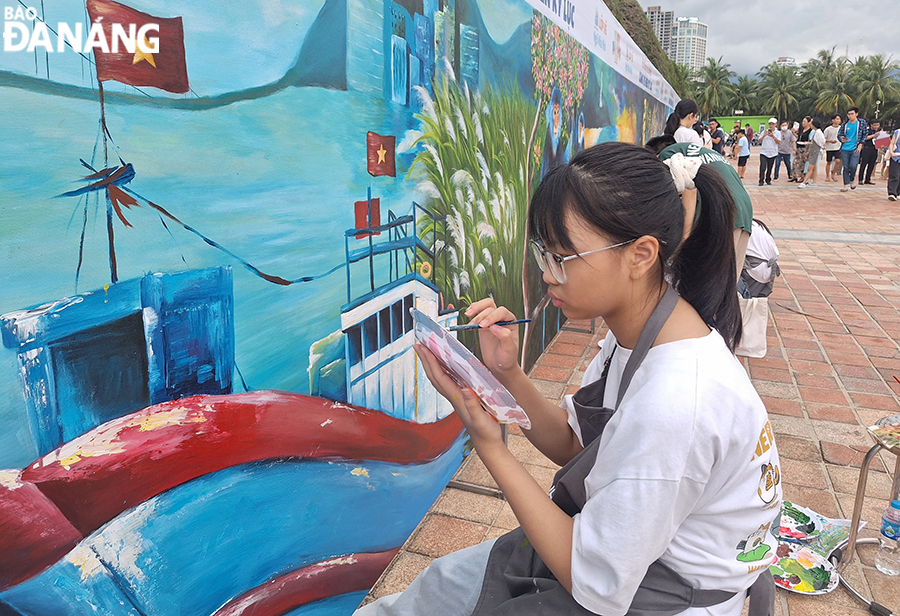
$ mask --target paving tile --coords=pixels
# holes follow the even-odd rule
[[[761,398],[768,412],[781,415],[786,415],[798,417],[803,417],[803,413],[799,402],[791,400],[761,396]]]
[[[571,371],[564,368],[559,368],[542,365],[538,365],[532,370],[531,374],[533,378],[562,384],[568,382],[571,374]]]
[[[806,487],[788,483],[783,483],[782,486],[784,499],[794,503],[808,507],[820,513],[829,517],[840,517],[836,499],[834,494],[829,490],[821,487],[815,488]]]
[[[782,434],[775,437],[779,457],[783,460],[785,458],[807,462],[822,462],[822,456],[816,441]]]
[[[783,383],[794,383],[791,374],[788,370],[780,370],[751,366],[750,374],[754,380],[771,381]]]
[[[857,419],[853,412],[849,407],[841,405],[831,405],[812,403],[807,403],[806,408],[809,418],[819,420],[825,420],[858,425]]]
[[[429,566],[433,559],[423,555],[410,552],[400,552],[392,563],[370,595],[371,600],[404,591],[422,571]]]
[[[797,389],[793,384],[768,381],[754,380],[753,384],[760,396],[793,400],[799,400],[799,395]]]
[[[821,445],[822,457],[826,463],[841,466],[847,466],[860,469],[869,448],[856,446],[851,447],[843,444],[822,441]],[[870,463],[870,469],[874,471],[886,471],[879,457],[875,457]]]
[[[809,439],[816,439],[816,432],[810,421],[800,417],[791,417],[774,415],[770,415],[769,419],[776,437],[776,443],[781,434]]]
[[[900,412],[900,407],[894,397],[890,396],[850,392],[850,396],[853,402],[859,407],[877,410],[884,410],[893,413]]]
[[[856,495],[860,473],[858,469],[841,466],[826,465],[827,472],[830,477],[836,493]],[[881,497],[886,499],[890,492],[892,483],[891,478],[887,473],[873,471],[868,473],[865,493],[866,497]]]
[[[791,359],[790,365],[791,363],[791,368],[795,373],[802,374],[831,375],[832,373],[832,369],[831,364],[823,361],[808,361]]]
[[[544,353],[539,360],[539,365],[545,367],[572,369],[576,368],[581,362],[581,356],[566,355],[554,353]]]
[[[436,514],[429,514],[410,544],[409,551],[433,558],[437,558],[481,542],[487,531],[487,526]]]
[[[525,436],[513,435],[509,435],[507,439],[507,446],[510,451],[519,462],[523,464],[527,463],[530,459],[537,451],[533,444]]]
[[[490,525],[496,517],[505,501],[496,497],[483,495],[463,490],[449,488],[444,491],[431,510],[432,512],[485,525]]]
[[[839,377],[842,385],[848,392],[864,393],[888,395],[892,393],[892,389],[880,380],[858,378],[846,376]]]
[[[822,403],[836,405],[844,405],[848,402],[842,391],[834,388],[804,387],[800,386],[798,390],[803,401],[807,402]]]
[[[874,600],[894,610],[900,609],[900,580],[896,577],[891,578],[874,569],[865,569],[866,578]]]
[[[840,443],[850,446],[854,446],[871,447],[872,441],[862,426],[855,426],[831,421],[813,420],[808,421],[812,426],[818,440]]]
[[[545,396],[549,400],[554,402],[561,399],[565,392],[566,386],[565,382],[556,382],[532,378],[532,382],[541,394]]]
[[[785,458],[780,460],[781,466],[781,477],[783,484],[791,484],[799,486],[820,489],[828,488],[824,472],[823,464],[815,462],[810,462],[800,461],[788,458]]]
[[[480,459],[477,453],[471,453],[461,468],[456,474],[455,478],[462,482],[485,487],[498,488],[498,485]]]
[[[837,389],[837,382],[832,376],[826,376],[810,374],[797,374],[797,382],[800,387],[808,387],[832,389]]]

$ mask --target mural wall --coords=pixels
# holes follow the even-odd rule
[[[0,528],[0,615],[221,614],[351,614],[461,463],[467,449],[460,422],[427,382],[412,351],[412,306],[451,326],[467,303],[488,295],[533,319],[522,358],[531,363],[564,321],[543,299],[544,291],[524,234],[527,201],[543,175],[587,147],[608,140],[640,142],[660,132],[675,95],[615,21],[601,0],[249,0],[244,2],[165,0],[48,0],[4,8],[4,49],[0,58],[0,469]]]

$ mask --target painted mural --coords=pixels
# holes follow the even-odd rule
[[[245,2],[174,0],[46,0],[3,7],[4,49],[0,57],[0,439],[0,510],[0,615],[242,614],[342,615],[352,613],[459,466],[468,449],[460,423],[431,387],[414,358],[411,308],[418,308],[447,327],[458,322],[458,309],[487,294],[533,320],[525,332],[522,360],[530,364],[563,324],[562,315],[548,305],[536,266],[529,261],[524,228],[528,198],[544,174],[586,148],[608,139],[638,142],[659,133],[675,96],[598,0],[249,0]]]

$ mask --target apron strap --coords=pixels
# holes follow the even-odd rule
[[[650,316],[641,333],[633,351],[627,362],[620,382],[617,399],[614,408],[617,410],[632,379],[665,323],[676,306],[679,296],[672,285],[667,285],[667,290]]]

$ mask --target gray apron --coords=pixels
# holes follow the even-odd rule
[[[519,528],[499,538],[492,549],[487,565],[481,594],[472,616],[564,616],[571,615],[588,616],[594,614],[577,603],[572,596],[556,579],[535,551],[522,530]],[[604,392],[610,364],[615,348],[605,363],[600,379],[578,390],[573,401],[585,448],[556,474],[550,494],[553,501],[571,517],[580,512],[587,500],[584,483],[595,463],[602,432],[618,407],[631,380],[677,303],[678,294],[670,285],[644,327],[624,370],[614,409],[603,407]],[[728,591],[695,589],[679,574],[658,560],[651,564],[634,597],[626,616],[672,616],[693,607],[708,607],[729,600],[738,593]],[[767,568],[751,588],[750,616],[772,616],[774,612],[774,580]]]

